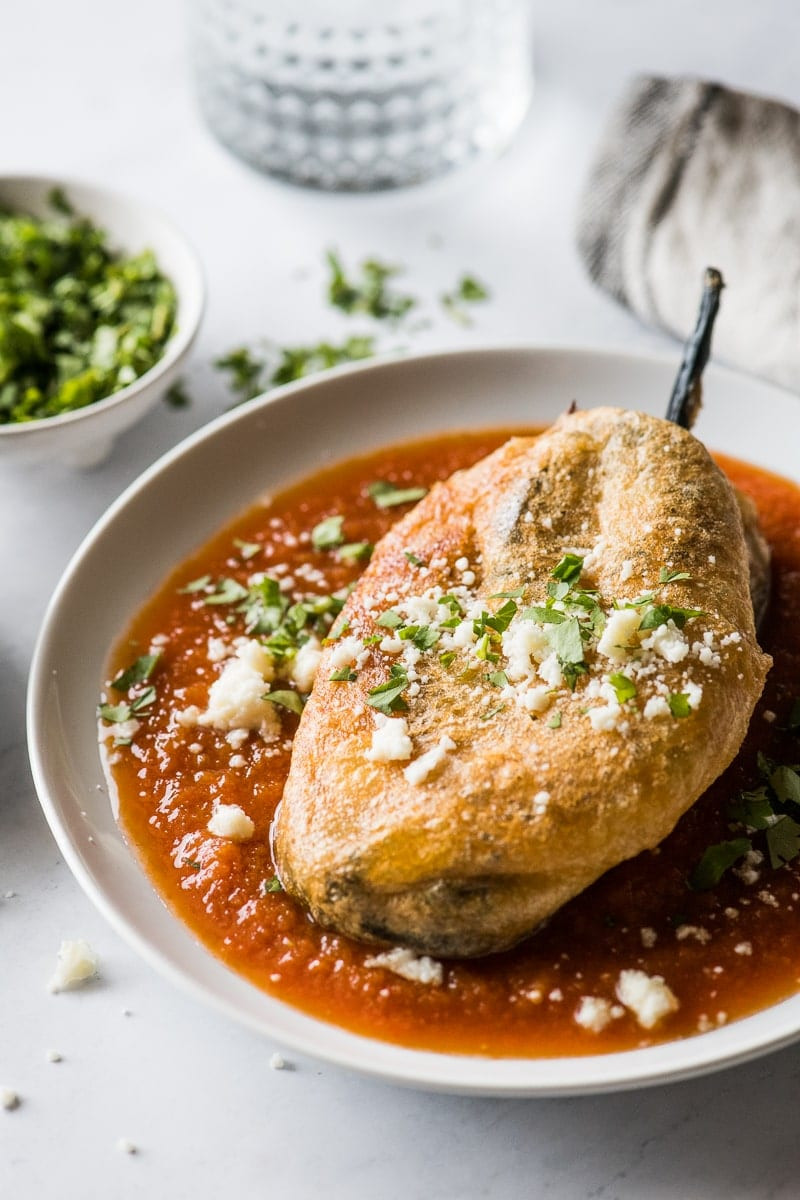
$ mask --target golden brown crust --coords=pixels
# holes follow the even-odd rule
[[[359,635],[375,634],[374,618],[392,605],[391,596],[422,595],[437,583],[447,592],[464,576],[452,565],[464,555],[477,575],[474,588],[483,607],[493,612],[502,602],[488,597],[526,586],[520,605],[544,603],[553,567],[568,549],[592,550],[580,586],[597,589],[604,608],[655,589],[657,601],[704,612],[684,630],[691,652],[679,663],[662,660],[638,683],[639,695],[614,728],[596,729],[586,711],[603,702],[586,689],[618,668],[589,648],[589,673],[545,703],[562,714],[560,727],[525,710],[513,697],[487,721],[485,694],[499,695],[473,658],[470,679],[439,662],[439,646],[419,663],[420,689],[405,715],[415,758],[447,735],[457,746],[422,783],[408,783],[401,763],[367,760],[376,721],[366,694],[386,678],[393,656],[371,646],[352,684],[330,682],[335,645],[326,650],[295,741],[292,764],[276,825],[275,851],[282,880],[320,922],[357,937],[400,943],[437,955],[481,955],[512,945],[611,866],[659,842],[737,753],[771,662],[757,646],[748,583],[748,553],[734,490],[693,435],[665,421],[618,409],[598,409],[564,417],[542,438],[514,438],[477,465],[436,486],[382,541],[343,612]],[[654,689],[685,694],[688,678],[703,694],[688,718],[643,717],[644,699]],[[692,578],[659,585],[663,567],[689,573]],[[423,572],[407,563],[406,549],[431,565]],[[704,632],[715,650],[701,656]]]

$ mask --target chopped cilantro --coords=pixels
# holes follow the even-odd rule
[[[475,654],[478,659],[482,661],[489,661],[495,663],[499,660],[499,655],[492,650],[492,635],[489,631],[479,638],[475,648]]]
[[[156,696],[156,689],[152,684],[130,701],[131,712],[140,714],[151,707],[155,700]]]
[[[179,380],[168,389],[164,395],[164,402],[170,407],[177,410],[187,408],[191,406],[191,398],[183,381]]]
[[[280,386],[347,362],[363,360],[376,354],[373,337],[360,335],[349,337],[339,345],[324,341],[315,344],[284,347],[267,347],[265,354],[260,357],[246,347],[241,347],[214,361],[214,367],[228,375],[228,385],[236,397],[236,403],[247,401],[274,387]]]
[[[799,772],[786,764],[775,768],[770,775],[769,782],[778,799],[782,803],[791,803],[800,806],[800,776]]]
[[[495,593],[489,596],[489,599],[511,599],[515,600],[521,598],[525,591],[525,584],[512,590]]]
[[[404,551],[404,556],[409,563],[417,567],[422,567],[426,565],[425,562],[413,553],[409,551]]]
[[[427,488],[418,486],[401,487],[386,481],[378,480],[368,486],[368,493],[379,508],[388,508],[415,502],[423,498],[427,493]]]
[[[668,697],[668,703],[670,711],[673,717],[678,718],[686,718],[690,716],[692,711],[687,693],[671,693]]]
[[[637,689],[632,680],[623,673],[617,672],[609,676],[609,682],[615,691],[618,703],[622,704],[634,698],[637,693]]]
[[[204,598],[205,605],[223,605],[237,603],[248,597],[248,589],[234,579],[228,578],[222,578],[217,582],[215,591]]]
[[[583,569],[583,558],[572,554],[566,554],[559,562],[552,572],[552,578],[568,584],[574,583],[578,581]]]
[[[455,652],[451,651],[447,651],[439,655],[439,661],[443,667],[448,668],[455,660],[457,656]]]
[[[536,606],[527,607],[522,613],[520,617],[524,620],[530,620],[544,624],[560,624],[567,619],[564,613],[558,610],[551,608]]]
[[[682,580],[691,580],[692,576],[687,571],[671,571],[664,566],[660,571],[659,576],[659,583],[666,584]]]
[[[339,557],[346,560],[359,561],[367,561],[371,558],[374,548],[372,543],[365,541],[349,543],[339,546],[338,551]]]
[[[774,810],[765,785],[752,791],[742,791],[736,800],[727,807],[727,816],[732,820],[754,830],[764,830],[774,823]]]
[[[664,604],[660,604],[649,607],[644,614],[639,628],[643,630],[654,629],[672,620],[677,629],[682,630],[687,620],[698,617],[703,615],[702,610],[676,607]]]
[[[261,890],[262,894],[280,893],[284,891],[283,885],[277,875],[275,875],[267,880],[263,880],[261,884]]]
[[[126,692],[134,686],[148,680],[161,656],[161,652],[140,656],[133,664],[118,674],[112,681],[110,685],[115,691]]]
[[[330,681],[339,682],[351,682],[355,681],[357,677],[356,674],[350,666],[346,666],[334,671],[330,677]]]
[[[368,315],[378,320],[400,321],[417,303],[416,297],[390,290],[389,281],[401,273],[401,268],[383,263],[373,258],[367,259],[361,263],[361,279],[348,278],[341,260],[335,251],[330,250],[325,254],[330,273],[327,291],[328,300],[333,306],[350,315],[357,313]]]
[[[262,548],[260,544],[256,542],[248,542],[238,539],[234,539],[234,544],[239,551],[243,559],[248,560],[256,555]]]
[[[508,686],[509,682],[508,678],[505,672],[501,670],[492,673],[488,675],[488,682],[494,686],[500,688]]]
[[[715,886],[722,878],[726,871],[751,850],[752,846],[749,838],[738,838],[720,843],[708,847],[694,868],[689,879],[689,886],[696,891],[707,890]]]
[[[485,301],[489,298],[489,293],[485,286],[473,276],[465,274],[461,278],[454,289],[441,295],[440,300],[443,310],[454,320],[463,325],[471,324],[470,317],[463,306]]]
[[[500,704],[481,714],[480,720],[487,721],[505,709],[506,705],[504,704]]]
[[[771,867],[775,869],[792,861],[800,854],[800,824],[785,814],[778,817],[776,821],[767,828],[765,836]]]
[[[547,640],[562,665],[584,663],[584,647],[578,619],[573,616],[560,623],[551,625],[546,630]]]
[[[202,575],[178,590],[180,594],[191,594],[199,592],[205,589],[211,582],[211,575]]]
[[[123,723],[131,717],[132,713],[131,706],[127,703],[122,703],[118,705],[103,704],[98,707],[97,714],[102,720],[111,724]]]
[[[57,190],[49,196],[54,215],[41,218],[0,209],[0,425],[19,424],[75,411],[115,394],[149,371],[162,357],[174,329],[177,306],[176,292],[149,249],[127,258],[110,250],[105,233],[87,218],[75,215],[64,193]]]
[[[344,538],[342,533],[343,517],[339,515],[331,515],[320,522],[314,527],[311,533],[311,541],[314,549],[319,550],[331,549],[342,545]]]
[[[408,686],[409,682],[405,668],[395,663],[390,669],[390,677],[375,688],[370,690],[367,697],[367,704],[387,714],[394,712],[407,711],[407,705],[402,697],[402,693]]]
[[[555,710],[548,719],[547,724],[549,728],[554,729],[560,728],[562,724],[562,715],[559,710]]]
[[[303,705],[303,701],[299,693],[292,690],[284,690],[278,689],[264,695],[263,698],[273,704],[286,709],[298,715],[302,715]]]
[[[402,625],[402,619],[398,613],[390,609],[385,612],[376,620],[376,624],[381,627],[391,629],[396,629]]]

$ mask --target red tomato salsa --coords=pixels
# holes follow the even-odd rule
[[[546,926],[512,951],[481,960],[444,962],[442,986],[430,986],[365,963],[378,951],[317,927],[299,905],[279,889],[270,850],[270,827],[287,773],[298,716],[280,707],[281,738],[268,744],[254,732],[236,747],[213,727],[175,728],[175,712],[204,703],[219,669],[209,658],[209,640],[243,634],[239,599],[257,571],[276,579],[291,602],[340,593],[357,578],[368,550],[409,506],[378,507],[367,488],[375,479],[403,488],[423,487],[477,461],[504,441],[510,431],[461,434],[397,446],[322,471],[248,511],[180,567],[137,617],[114,651],[109,678],[155,648],[161,657],[132,696],[153,687],[136,714],[136,734],[107,741],[109,770],[120,801],[120,823],[163,899],[211,951],[262,989],[308,1013],[359,1033],[414,1047],[471,1054],[539,1056],[576,1055],[622,1050],[697,1034],[770,1005],[796,991],[800,980],[800,858],[776,869],[756,855],[706,891],[691,891],[686,880],[707,847],[735,837],[726,809],[741,789],[758,786],[757,751],[782,764],[800,760],[800,739],[785,725],[800,682],[800,487],[761,470],[726,458],[717,460],[735,485],[754,498],[773,556],[773,598],[759,640],[776,661],[737,760],[685,816],[661,846],[615,868],[561,909]],[[681,1007],[649,1031],[621,1007],[602,1031],[592,1031],[574,1020],[583,996],[614,997],[615,982],[623,968],[663,976]],[[240,805],[254,825],[245,841],[213,835],[206,827],[218,803]],[[334,513],[344,517],[339,532],[351,550],[345,554],[312,544],[309,532]]]

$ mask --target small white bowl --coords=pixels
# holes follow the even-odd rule
[[[204,308],[205,289],[199,259],[178,230],[161,213],[108,189],[76,181],[22,175],[0,177],[0,207],[41,217],[52,213],[47,200],[52,189],[61,187],[78,215],[84,215],[107,232],[110,246],[117,251],[133,254],[151,248],[160,268],[173,284],[178,299],[175,328],[160,359],[152,368],[128,386],[102,400],[72,412],[24,423],[0,425],[0,462],[28,463],[49,460],[82,467],[95,465],[107,456],[116,437],[140,419],[161,397],[178,376],[197,333]]]

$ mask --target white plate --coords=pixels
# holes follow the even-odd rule
[[[610,403],[663,414],[678,360],[560,349],[502,349],[446,354],[349,366],[283,389],[220,418],[161,459],[122,495],[87,537],[68,568],[50,604],[33,660],[28,701],[29,743],[34,778],[46,817],[74,876],[115,927],[158,969],[237,1019],[294,1048],[368,1074],[423,1088],[490,1095],[556,1095],[622,1089],[682,1078],[741,1061],[794,1040],[800,1033],[800,996],[708,1034],[645,1049],[599,1056],[544,1059],[495,1059],[414,1051],[354,1035],[312,1018],[263,993],[217,961],[163,905],[122,838],[113,816],[99,760],[94,710],[108,651],[140,606],[175,565],[266,490],[274,490],[329,463],[392,442],[449,430],[550,422],[575,399],[583,407]],[[796,478],[800,410],[795,396],[721,369],[708,370],[704,407],[696,432],[710,446]]]

